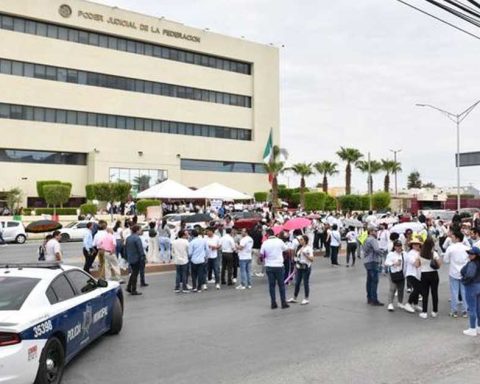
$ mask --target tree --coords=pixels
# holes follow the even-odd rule
[[[381,162],[382,166],[382,170],[386,172],[384,180],[384,192],[389,192],[390,186],[390,174],[392,174],[397,173],[402,171],[400,163],[393,160],[386,159],[382,159]]]
[[[43,190],[44,198],[48,205],[53,205],[54,209],[53,214],[56,215],[56,208],[59,204],[61,206],[69,200],[71,191],[71,186],[63,184],[52,184],[48,185],[44,185]]]
[[[422,182],[420,177],[420,173],[418,171],[414,170],[409,174],[408,179],[407,188],[421,188],[422,186]]]
[[[286,160],[288,157],[288,152],[275,144],[272,149],[272,155],[270,161],[264,165],[265,170],[268,174],[271,182],[271,186],[272,194],[271,192],[272,203],[274,208],[278,208],[278,176],[285,171],[285,162],[280,159],[281,154]]]
[[[118,183],[113,183],[112,188],[112,201],[122,202],[122,203],[127,201],[130,194],[131,190],[132,187],[130,183],[124,182],[116,182]]]
[[[358,150],[354,148],[347,148],[341,147],[337,154],[342,160],[346,162],[345,190],[347,195],[351,194],[351,164],[356,163],[359,159],[363,157],[363,154]]]
[[[137,192],[141,192],[149,188],[150,186],[150,181],[151,177],[147,175],[143,175],[134,178],[134,186],[137,191]]]
[[[322,189],[324,193],[328,193],[328,176],[333,176],[333,175],[338,173],[337,167],[338,165],[337,163],[328,161],[321,161],[323,162],[318,162],[314,164],[314,168],[315,168],[317,172],[323,175]]]
[[[312,175],[314,173],[312,168],[312,164],[310,163],[298,163],[293,165],[288,169],[294,172],[296,174],[300,176],[300,191],[299,189],[300,197],[300,204],[302,208],[305,208],[305,193],[306,183],[305,178]]]
[[[435,184],[432,182],[428,182],[424,184],[422,184],[423,189],[424,188],[428,188],[431,189],[436,188]]]
[[[19,188],[14,188],[7,192],[6,201],[7,205],[11,212],[15,212],[18,207],[22,201],[23,197],[23,193],[21,189]]]
[[[96,200],[105,202],[109,202],[113,205],[114,201],[123,202],[127,201],[129,195],[131,190],[131,184],[123,182],[119,182],[117,183],[98,183],[92,184],[93,193]],[[113,220],[113,210],[110,211],[112,222]]]
[[[363,173],[367,173],[367,183],[368,193],[373,193],[373,176],[371,175],[378,173],[382,168],[382,167],[381,163],[375,160],[370,160],[370,164],[367,159],[367,161],[362,160],[358,160],[355,164],[355,167],[361,171]]]
[[[382,210],[386,209],[390,207],[391,199],[391,197],[389,193],[385,192],[379,192],[372,195],[372,203],[373,209],[377,210]]]

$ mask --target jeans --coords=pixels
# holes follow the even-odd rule
[[[136,263],[134,264],[130,264],[131,273],[128,282],[127,286],[127,290],[131,293],[133,293],[137,291],[137,280],[139,272],[140,267],[140,263]]]
[[[253,285],[251,283],[251,266],[252,260],[239,260],[240,268],[241,285],[245,287]]]
[[[352,261],[352,266],[355,265],[356,255],[357,245],[356,241],[355,243],[348,242],[350,243],[347,243],[346,257],[346,261],[347,265],[349,265],[350,257],[351,255]]]
[[[6,243],[0,230],[0,244],[6,244]]]
[[[451,306],[451,312],[453,313],[457,312],[458,308],[459,301],[458,298],[458,293],[461,292],[461,297],[465,299],[465,286],[462,284],[460,279],[456,279],[450,276],[449,275]],[[467,304],[465,300],[462,300],[462,312],[467,312]]]
[[[480,283],[472,283],[465,286],[465,296],[468,306],[469,318],[470,328],[480,327]]]
[[[300,289],[302,281],[303,279],[304,287],[304,293],[305,299],[309,299],[309,280],[311,272],[311,267],[307,267],[309,268],[301,269],[297,269],[296,272],[296,277],[294,295],[295,300],[298,296]]]
[[[397,282],[393,282],[390,278],[390,286],[389,291],[388,304],[393,304],[394,297],[396,290],[398,293],[398,303],[401,304],[403,303],[404,291],[405,283],[405,279]]]
[[[367,299],[369,303],[373,303],[378,302],[377,290],[378,286],[379,278],[378,262],[369,262],[364,264],[365,268],[367,272],[366,289],[367,293]]]
[[[338,258],[339,246],[330,246],[330,252],[331,264],[334,265],[338,265]]]
[[[208,261],[208,277],[209,281],[212,277],[212,273],[215,278],[215,284],[219,284],[220,282],[220,278],[219,261],[218,257],[216,258],[209,258]]]
[[[432,298],[433,312],[438,312],[438,296],[439,276],[437,270],[432,272],[422,272],[421,276],[421,280],[422,308],[422,312],[427,313],[428,309],[428,303],[429,293],[431,290]]]
[[[205,268],[204,263],[200,264],[197,264],[191,263],[192,284],[192,288],[201,290],[203,285],[205,284],[204,278],[204,274]]]
[[[115,248],[116,257],[119,258],[122,256],[123,250],[123,243],[121,239],[117,239],[116,242],[116,250]]]
[[[268,279],[269,287],[269,291],[272,305],[276,304],[276,298],[275,285],[277,284],[279,288],[281,303],[286,305],[285,289],[285,285],[283,277],[284,275],[284,267],[266,267],[266,271]]]
[[[162,261],[166,263],[170,262],[170,239],[167,237],[159,237],[159,244],[161,262]]]
[[[222,252],[222,265],[221,278],[221,282],[222,284],[226,284],[225,275],[227,273],[228,283],[230,285],[234,284],[232,282],[233,268],[234,258],[233,253]]]
[[[182,288],[183,290],[187,290],[187,276],[188,262],[187,264],[181,265],[176,265],[176,275],[175,290],[180,290],[180,284],[182,284]]]

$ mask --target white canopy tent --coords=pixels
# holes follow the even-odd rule
[[[251,200],[252,196],[243,193],[218,183],[213,183],[194,191],[194,196],[199,199],[216,199],[229,201],[238,200]]]
[[[179,183],[169,179],[153,186],[148,189],[138,193],[137,197],[142,199],[147,198],[170,199],[193,199],[197,198],[193,190]]]

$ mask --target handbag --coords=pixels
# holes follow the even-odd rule
[[[394,273],[390,272],[390,277],[392,282],[395,283],[403,281],[405,278],[403,271],[404,260],[403,255],[403,251],[402,253],[402,270],[395,272]]]
[[[430,268],[432,268],[434,270],[438,270],[440,267],[438,263],[434,258],[432,255],[432,258],[430,262]]]

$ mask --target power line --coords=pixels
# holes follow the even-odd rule
[[[417,11],[435,19],[453,28],[465,33],[470,36],[480,40],[480,36],[476,35],[453,24],[436,16],[410,4],[403,0],[395,0]]]
[[[470,7],[457,0],[443,0],[447,3],[457,7],[465,12],[470,14],[478,18],[480,18],[480,14],[477,10]]]
[[[476,2],[478,1],[472,0],[467,0],[468,2],[472,4],[478,8],[480,8],[480,3]]]
[[[476,20],[469,16],[462,13],[443,4],[438,3],[436,0],[425,0],[425,1],[454,15],[476,26],[476,27],[480,27],[480,23]]]

